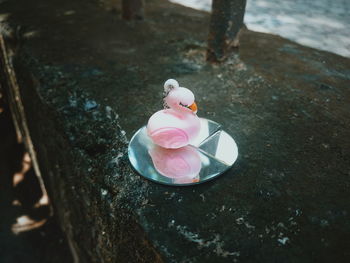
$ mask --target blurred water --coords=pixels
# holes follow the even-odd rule
[[[244,20],[249,29],[254,31],[277,34],[301,44],[311,47],[335,53],[343,56],[350,57],[350,0],[331,0],[333,1],[321,0],[247,0],[247,6]],[[177,3],[201,10],[211,11],[211,0],[169,0],[172,2]]]

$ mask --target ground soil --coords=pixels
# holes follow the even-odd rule
[[[22,143],[18,143],[15,131],[9,110],[0,96],[0,206],[0,263],[27,263],[72,262],[69,249],[62,232],[56,221],[56,216],[50,216],[50,205],[39,205],[38,203],[43,194],[40,188],[38,180],[31,166],[28,156]]]

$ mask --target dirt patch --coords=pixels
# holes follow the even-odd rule
[[[2,263],[39,263],[72,262],[71,255],[64,236],[56,222],[56,218],[50,215],[52,210],[47,198],[43,195],[37,178],[33,170],[29,156],[26,152],[23,144],[17,142],[16,134],[9,111],[0,92],[0,197],[0,258]]]

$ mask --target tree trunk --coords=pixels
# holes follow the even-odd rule
[[[144,16],[144,1],[142,0],[123,0],[122,3],[122,15],[123,19],[128,20],[142,20]]]
[[[212,7],[212,12],[210,24],[210,28],[208,40],[207,61],[214,62],[220,62],[224,60],[228,56],[230,52],[237,49],[239,45],[239,34],[241,29],[243,25],[243,21],[246,3],[246,0],[213,0]]]

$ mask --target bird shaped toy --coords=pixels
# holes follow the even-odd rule
[[[196,114],[197,112],[197,106],[195,102],[194,94],[189,89],[182,87],[180,87],[177,81],[173,79],[168,79],[164,85],[164,109],[153,114],[150,118],[147,125],[147,133],[154,143],[164,148],[173,149],[179,148],[188,145],[199,134],[200,128],[200,120]]]
[[[180,183],[191,183],[196,182],[196,178],[199,174],[201,169],[201,160],[200,155],[196,149],[190,146],[187,146],[176,149],[166,149],[162,147],[155,145],[149,152],[154,166],[157,171],[162,175],[166,177],[170,178]]]

